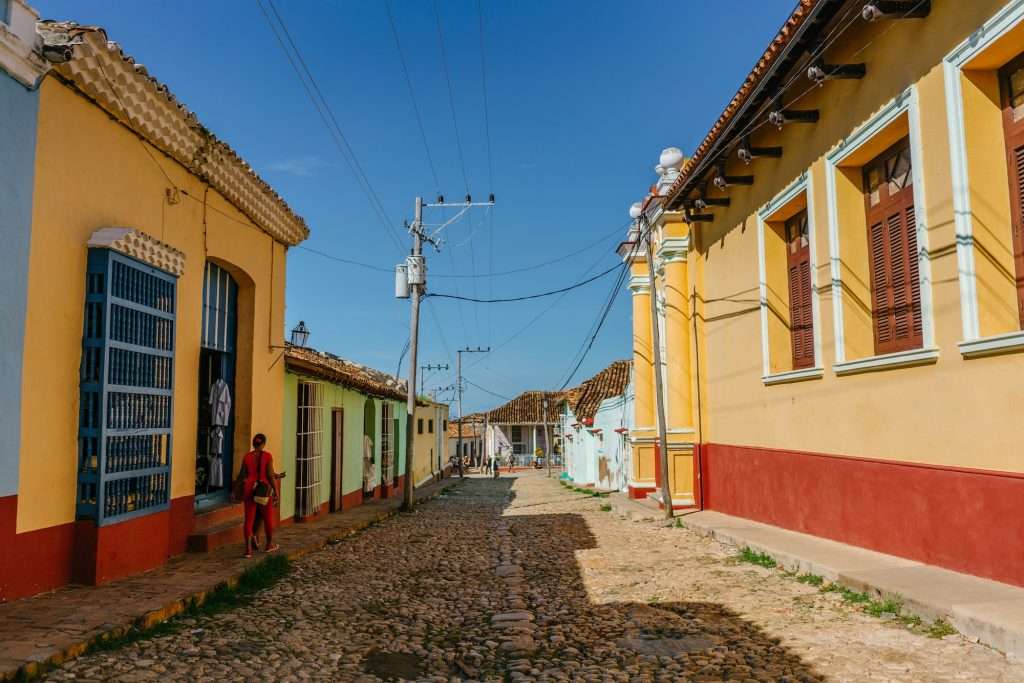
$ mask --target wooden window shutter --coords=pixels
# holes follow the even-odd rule
[[[812,291],[807,211],[802,211],[785,222],[785,228],[787,247],[787,258],[792,358],[793,370],[813,367],[815,362],[812,301]]]
[[[882,354],[918,348],[923,344],[923,335],[916,226],[909,140],[905,138],[864,167],[864,176],[872,298],[872,312],[876,354]]]
[[[1002,88],[1004,128],[1010,190],[1012,239],[1019,320],[1024,328],[1024,53],[1010,62],[1000,72]]]

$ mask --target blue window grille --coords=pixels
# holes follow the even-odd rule
[[[202,326],[202,347],[232,354],[235,350],[237,316],[236,307],[238,287],[235,281],[226,270],[213,263],[207,262],[204,277]]]
[[[170,496],[170,471],[172,446],[173,370],[176,297],[176,278],[172,275],[107,249],[89,249],[80,382],[79,464],[77,518],[95,520],[100,526],[168,509]]]

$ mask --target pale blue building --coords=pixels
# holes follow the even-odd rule
[[[599,373],[568,392],[563,403],[560,426],[568,478],[578,485],[609,491],[626,490],[630,463],[629,430],[632,426],[634,397],[631,360],[614,362]]]

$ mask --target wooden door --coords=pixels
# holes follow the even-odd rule
[[[922,347],[923,334],[911,156],[908,138],[904,138],[864,167],[864,183],[871,279],[873,321],[876,354],[885,354]]]
[[[1024,54],[1020,54],[1000,71],[1002,88],[1003,106],[1003,117],[1010,190],[1011,222],[1016,288],[1019,316],[1022,328],[1024,325]]]
[[[342,486],[343,478],[344,427],[344,410],[339,408],[333,408],[332,413],[331,479],[330,512],[342,511],[343,506],[343,490]]]
[[[785,222],[787,249],[788,282],[790,303],[790,319],[792,358],[792,366],[794,370],[813,367],[815,360],[812,303],[812,290],[810,266],[810,257],[807,210],[803,210]]]

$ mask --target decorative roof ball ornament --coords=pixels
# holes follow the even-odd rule
[[[642,212],[642,204],[639,202],[634,202],[629,209],[629,215],[631,219],[635,220],[639,218]]]
[[[677,171],[681,170],[684,160],[684,156],[681,150],[676,147],[669,147],[662,150],[659,159],[659,167],[663,171],[659,171],[659,175],[664,175],[665,172],[672,171]]]

